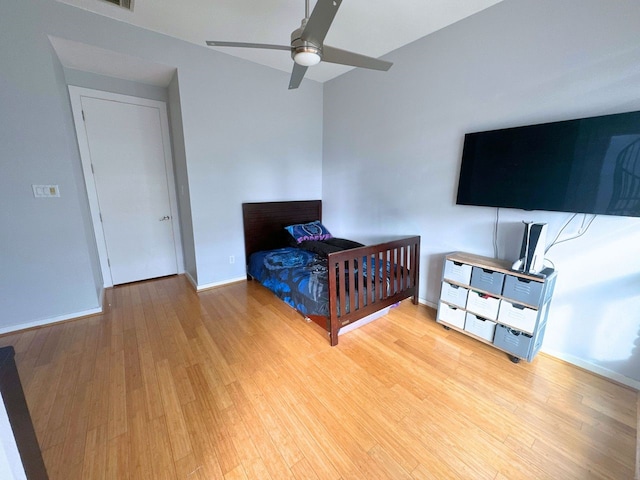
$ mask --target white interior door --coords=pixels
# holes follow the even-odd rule
[[[159,103],[119,96],[110,99],[98,98],[92,93],[80,92],[79,102],[86,141],[83,165],[88,154],[90,164],[85,170],[85,176],[90,175],[93,181],[96,206],[103,237],[108,272],[114,285],[178,273],[175,210],[175,195],[172,184],[173,179],[168,131],[166,124],[166,109],[159,108]]]

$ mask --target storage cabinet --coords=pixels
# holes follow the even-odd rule
[[[548,314],[548,308],[552,297],[556,279],[556,272],[549,268],[538,274],[530,274],[511,270],[510,262],[462,252],[455,252],[446,256],[443,270],[441,295],[438,307],[437,321],[448,329],[454,329],[506,352],[516,364],[521,358],[531,362],[542,345]]]

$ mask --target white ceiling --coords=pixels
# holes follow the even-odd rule
[[[305,0],[133,0],[133,11],[129,11],[102,0],[57,0],[64,3],[203,46],[206,40],[233,41],[289,45],[291,32],[299,27],[305,11]],[[344,0],[325,40],[327,45],[375,57],[381,56],[497,3],[503,0],[394,0]],[[219,51],[285,71],[291,71],[292,60],[286,51],[215,47]],[[329,80],[351,69],[351,67],[322,63],[307,70],[306,77],[321,82]],[[65,49],[70,45],[58,45],[56,52],[73,55],[73,68],[93,71],[84,62],[96,63],[96,52],[90,48],[85,55],[79,45],[74,45],[71,53]],[[310,10],[315,6],[315,0],[310,0]],[[128,78],[123,71],[120,78]]]

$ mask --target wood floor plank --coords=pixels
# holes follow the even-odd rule
[[[214,438],[208,431],[203,424],[203,415],[201,403],[199,401],[195,401],[182,407],[189,432],[190,441],[192,446],[194,456],[198,465],[198,474],[208,480],[224,479],[224,477],[218,457],[219,448],[214,448]]]
[[[203,375],[195,368],[189,370],[196,395],[196,401],[182,406],[192,446],[199,456],[214,455],[221,477],[237,467],[241,462],[228,429],[224,422],[223,416],[213,403],[210,397],[210,392],[207,388]]]
[[[320,480],[320,479],[312,467],[306,459],[307,458],[302,458],[291,467],[292,472],[297,480]]]
[[[243,465],[239,465],[230,471],[225,474],[224,479],[227,480],[249,480],[249,477],[248,477],[244,468]]]
[[[206,479],[202,474],[202,466],[193,453],[191,453],[175,462],[176,472],[176,478],[192,480]]]
[[[64,443],[65,439],[66,431],[69,420],[73,414],[72,407],[76,393],[75,390],[79,371],[78,364],[80,356],[78,354],[67,357],[58,382],[54,400],[55,408],[52,408],[47,424],[46,433],[42,439],[42,444],[43,448],[48,448],[52,446]],[[51,391],[48,395],[54,395]]]
[[[96,427],[101,424],[107,425],[109,408],[109,399],[110,395],[109,388],[109,374],[111,355],[108,347],[103,347],[98,350],[95,362],[94,376],[91,382],[92,389],[91,394],[91,407],[89,413],[89,421],[88,428],[91,429]]]
[[[107,458],[105,474],[105,478],[110,479],[125,479],[130,478],[129,471],[129,435],[125,434],[122,434],[109,440],[107,446]]]
[[[108,449],[108,437],[107,424],[103,423],[98,425],[87,432],[85,444],[83,463],[83,477],[87,480],[101,480],[105,478]],[[52,478],[66,478],[63,476],[56,475]],[[49,466],[47,463],[47,468],[49,471]],[[51,479],[51,470],[49,474]]]
[[[384,448],[379,445],[375,445],[367,452],[373,461],[376,470],[380,472],[380,478],[390,478],[402,480],[403,479],[410,480],[413,476],[408,472],[391,457]]]
[[[153,475],[152,458],[150,441],[147,437],[149,431],[147,428],[150,421],[162,417],[149,417],[138,411],[138,414],[133,416],[128,419],[129,428],[127,433],[129,450],[128,451],[128,465],[129,471],[127,472],[131,480],[153,480]]]
[[[164,479],[168,480],[176,478],[175,465],[173,458],[168,428],[164,417],[158,417],[148,422],[147,426],[149,433],[147,436],[149,440],[149,451],[151,459],[151,465],[154,479],[159,480]]]
[[[268,435],[266,441],[270,440],[276,452],[264,456],[265,460],[269,462],[277,462],[278,464],[270,468],[270,471],[278,471],[283,470],[282,474],[282,478],[286,478],[286,467],[290,468],[304,458],[304,455],[276,414],[268,400],[253,379],[248,379],[243,382],[243,387],[248,399],[251,403],[255,412]],[[279,465],[281,460],[284,465]]]
[[[415,469],[411,473],[412,478],[419,480],[438,480],[442,479],[463,480],[471,477],[465,477],[460,475],[454,474],[448,466],[441,462],[437,461],[433,461],[428,464],[429,466],[421,463],[417,465]]]
[[[532,363],[513,364],[504,353],[436,324],[433,309],[404,302],[376,321],[341,336],[340,344],[332,349],[322,328],[304,319],[256,282],[240,282],[197,293],[182,275],[108,288],[102,315],[0,336],[0,345],[15,345],[17,365],[50,480],[135,480],[180,479],[184,480],[263,479],[456,479],[617,480],[638,477],[640,396],[637,392],[540,353]]]
[[[42,457],[46,467],[49,478],[63,478],[60,471],[60,467],[63,461],[62,453],[63,445],[57,445],[46,449],[41,449]]]
[[[349,410],[372,438],[383,447],[390,456],[404,468],[410,471],[417,467],[421,448],[413,448],[417,445],[408,437],[398,423],[414,408],[412,402],[399,400],[404,397],[393,390],[391,400],[382,397],[382,389],[369,390],[337,381],[342,376],[335,372],[326,376],[328,388],[337,390],[339,395],[347,400],[338,400],[338,404]],[[358,399],[363,393],[367,400],[363,402],[352,397],[356,391]],[[348,373],[349,376],[358,375],[356,368],[355,372]],[[313,360],[317,361],[321,359],[317,355]],[[321,367],[322,371],[330,370]],[[331,382],[335,382],[335,386]]]
[[[164,360],[156,363],[156,371],[165,414],[166,424],[168,432],[174,460],[178,460],[185,457],[191,453],[191,445],[187,429],[172,372],[168,360]]]
[[[108,396],[108,438],[112,439],[127,432],[126,387],[125,359],[124,350],[120,349],[111,353],[109,377]]]
[[[151,347],[151,343],[147,344],[143,344],[139,349],[139,359],[141,371],[142,386],[144,391],[144,400],[145,398],[144,408],[141,414],[146,416],[146,418],[151,419],[157,418],[163,415],[164,411],[162,403],[162,399],[158,382],[157,373],[155,367],[154,355]]]
[[[360,448],[364,451],[369,451],[378,445],[375,434],[371,432],[354,411],[354,402],[352,397],[341,390],[333,383],[331,378],[318,369],[314,368],[307,368],[299,373],[304,376],[303,380],[305,384],[309,385],[315,399],[321,403],[325,409],[330,410],[335,419],[335,423],[340,425],[352,435],[353,441],[357,442]]]
[[[496,476],[497,470],[494,466],[492,460],[494,454],[487,440],[489,436],[469,423],[461,421],[455,416],[445,410],[440,410],[426,399],[423,412],[429,412],[426,418],[418,412],[414,413],[402,420],[401,425],[417,439],[421,441],[425,447],[430,446],[443,461],[451,466],[454,472],[469,478],[492,479]],[[458,434],[464,431],[464,436]],[[467,453],[473,451],[473,456]]]
[[[235,423],[236,451],[240,452],[240,446],[236,443],[240,442],[254,446],[248,451],[252,454],[248,456],[240,454],[244,466],[251,465],[252,470],[257,467],[264,468],[272,479],[285,479],[290,477],[291,473],[274,444],[268,431],[265,427],[258,412],[248,398],[244,390],[237,381],[227,386],[234,407],[225,410],[236,414],[239,421],[229,423]]]
[[[130,322],[133,324],[132,328],[127,329],[124,338],[124,357],[126,390],[135,390],[141,388],[143,384],[139,355],[139,343],[136,336],[135,326],[134,322]]]
[[[50,433],[47,429],[47,425],[52,411],[57,410],[55,403],[58,384],[62,375],[65,363],[62,359],[54,364],[45,365],[37,367],[30,371],[33,376],[26,378],[24,391],[38,440],[41,446],[45,443]]]
[[[64,439],[62,453],[69,479],[74,476],[71,472],[81,473],[83,468],[83,463],[88,424],[88,418],[90,406],[91,383],[84,383],[77,386],[72,399],[72,403],[70,411],[70,415],[66,418],[67,426],[64,433]]]
[[[521,443],[517,437],[509,436],[504,444],[519,458],[524,460],[530,464],[534,465],[545,473],[539,478],[550,480],[564,478],[573,478],[578,479],[599,478],[589,474],[586,469],[579,465],[574,464],[569,460],[560,455],[555,452],[549,452],[546,448],[546,444],[535,441],[533,446],[525,445]]]
[[[285,389],[276,387],[280,382],[276,372],[270,370],[265,382],[260,384],[263,394],[293,439],[303,453],[306,459],[320,478],[333,479],[339,479],[340,475],[328,457],[332,452],[322,450],[318,444],[316,438],[310,434],[306,424],[300,417],[305,418],[304,414],[299,416],[298,401],[293,394]],[[315,425],[308,426],[315,429]]]

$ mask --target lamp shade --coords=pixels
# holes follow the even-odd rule
[[[298,51],[294,57],[294,61],[298,64],[304,66],[310,66],[317,65],[321,60],[320,55],[314,51]]]

